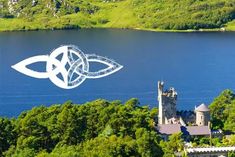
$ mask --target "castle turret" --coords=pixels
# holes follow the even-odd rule
[[[166,124],[168,123],[168,119],[175,117],[176,117],[176,107],[177,93],[174,88],[170,88],[169,90],[163,91],[164,83],[162,81],[158,81],[158,95],[159,107],[158,120],[158,124]]]
[[[196,118],[196,124],[199,126],[204,126],[208,125],[208,124],[210,120],[210,111],[208,107],[204,104],[201,104],[201,105],[195,108]]]

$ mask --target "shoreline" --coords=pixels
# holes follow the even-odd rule
[[[118,29],[131,30],[159,32],[177,32],[181,33],[200,32],[235,32],[235,20],[229,22],[225,24],[219,28],[210,28],[190,29],[169,29],[151,28],[147,28],[140,26],[141,27],[129,25],[125,26],[115,25],[106,24],[102,25],[103,24],[95,25],[89,24],[85,25],[80,23],[66,24],[62,24],[56,25],[52,23],[48,23],[40,25],[40,21],[29,21],[22,19],[6,19],[0,18],[0,32],[11,32],[32,31],[53,30],[66,30],[87,29]],[[61,21],[56,21],[59,22]]]
[[[169,30],[157,29],[139,28],[127,28],[109,27],[78,27],[76,28],[64,28],[58,29],[58,28],[36,29],[16,29],[12,30],[8,29],[4,30],[0,30],[0,33],[7,32],[23,32],[40,31],[48,31],[65,30],[72,30],[89,29],[114,29],[129,30],[144,31],[153,32],[157,32],[174,33],[191,33],[208,32],[235,32],[235,30],[229,29],[228,30],[220,28],[210,29],[202,29],[196,30],[192,29],[184,30]]]

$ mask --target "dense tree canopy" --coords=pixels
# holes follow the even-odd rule
[[[10,120],[6,118],[0,118],[0,156],[2,151],[3,152],[7,150],[8,150],[8,149],[11,145],[15,145],[16,143],[16,137],[17,139],[16,132],[14,130],[13,121],[15,120]]]
[[[79,105],[68,101],[61,105],[56,104],[49,107],[41,106],[35,107],[31,110],[22,112],[17,119],[0,118],[0,156],[13,157],[47,157],[51,156],[60,157],[86,157],[94,156],[101,157],[105,156],[110,157],[115,156],[152,157],[171,156],[178,152],[183,152],[184,143],[182,134],[174,134],[170,136],[168,141],[163,141],[156,131],[154,127],[157,120],[157,108],[150,109],[148,106],[140,106],[138,99],[131,99],[123,104],[119,101],[110,101],[99,99],[94,101]],[[214,128],[235,132],[235,126],[234,122],[235,118],[235,97],[232,91],[224,90],[210,105],[212,120],[212,124]],[[192,145],[207,146],[211,145],[218,146],[229,146],[235,144],[235,136],[233,135],[229,138],[219,138],[215,137],[211,139],[208,137],[196,137],[191,139]]]
[[[0,138],[1,142],[0,149],[4,156],[72,156],[162,156],[163,152],[161,147],[159,146],[160,138],[153,127],[153,119],[156,118],[156,114],[152,114],[156,109],[151,110],[146,106],[141,108],[137,99],[131,99],[124,104],[119,101],[108,102],[108,101],[99,99],[95,101],[80,105],[73,104],[69,101],[61,105],[53,105],[49,107],[42,106],[36,107],[29,111],[23,112],[16,120],[0,119],[1,127]]]
[[[160,145],[161,145],[165,153],[164,152],[164,157],[171,157],[173,153],[174,154],[176,152],[182,152],[183,150],[184,145],[183,144],[182,133],[176,133],[178,134],[174,134],[169,137],[169,141],[161,141]]]
[[[225,130],[234,131],[235,133],[235,126],[234,122],[235,118],[235,94],[230,90],[225,90],[217,97],[215,99],[210,105],[209,107],[210,109],[212,121],[213,127],[215,129],[221,129]]]

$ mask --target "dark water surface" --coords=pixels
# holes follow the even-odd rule
[[[47,31],[27,32],[8,32],[0,33],[0,116],[17,116],[23,111],[42,104],[49,105],[56,103],[62,103],[69,100],[79,104],[99,98],[110,100],[120,99],[124,102],[130,98],[134,97],[139,98],[142,105],[148,104],[151,106],[157,106],[157,80],[164,80],[167,87],[174,86],[178,93],[178,109],[193,109],[196,104],[204,103],[208,104],[223,90],[229,88],[235,90],[235,32],[168,33],[127,30],[99,29],[83,29],[81,30]],[[94,53],[111,58],[125,67],[116,73],[106,77],[98,79],[88,79],[84,81],[82,85],[74,89],[68,90],[61,89],[56,86],[48,79],[38,79],[27,76],[12,69],[11,65],[15,64],[27,58],[37,55],[45,55],[50,53],[52,49],[64,44],[73,44],[78,46],[86,53]],[[44,70],[44,65],[41,64],[34,68]]]

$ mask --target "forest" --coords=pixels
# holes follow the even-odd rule
[[[0,0],[0,31],[25,30],[52,29],[67,29],[90,28],[123,28],[161,31],[168,30],[221,30],[235,31],[235,0],[156,0],[85,0],[87,1],[79,0]]]
[[[17,118],[0,117],[0,156],[9,157],[50,157],[87,157],[111,157],[118,156],[123,157],[127,156],[140,157],[163,157],[173,156],[177,152],[183,152],[184,142],[181,132],[170,136],[168,141],[163,141],[160,136],[156,131],[154,127],[157,122],[157,117],[158,109],[147,106],[141,106],[137,98],[132,98],[123,104],[118,100],[110,102],[102,99],[97,100],[83,104],[73,104],[70,100],[62,104],[55,104],[48,107],[44,106],[37,106],[30,110],[22,112]],[[235,120],[235,94],[230,90],[225,90],[210,104],[212,127],[214,129],[221,129],[225,132],[228,131],[234,134],[235,130],[234,118]],[[194,146],[228,146],[235,145],[235,135],[231,135],[230,138],[223,137],[223,138],[196,137],[191,141]],[[231,157],[235,154],[230,154]]]

